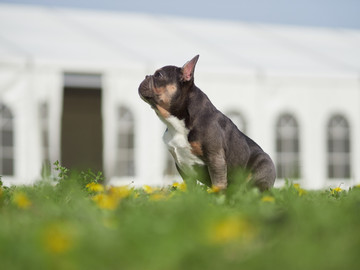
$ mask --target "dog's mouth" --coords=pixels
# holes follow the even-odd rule
[[[153,108],[154,106],[151,101],[151,98],[149,97],[144,96],[140,93],[139,92],[140,97],[143,101],[147,103]]]
[[[156,104],[154,103],[154,99],[152,91],[151,92],[152,87],[152,83],[151,78],[146,78],[140,85],[138,91],[140,98],[147,103],[154,109]]]

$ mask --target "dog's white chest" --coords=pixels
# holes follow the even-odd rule
[[[174,116],[170,116],[165,120],[168,127],[163,136],[163,140],[167,146],[170,152],[174,158],[176,163],[182,171],[190,173],[193,171],[192,167],[197,164],[200,165],[204,165],[204,162],[198,157],[192,153],[192,148],[188,140],[189,130],[186,128],[184,120],[180,120]]]

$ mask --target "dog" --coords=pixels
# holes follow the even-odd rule
[[[152,107],[158,116],[167,126],[163,139],[175,161],[177,169],[185,182],[197,180],[210,187],[220,190],[226,189],[231,183],[235,182],[239,172],[247,172],[247,181],[264,191],[273,187],[276,177],[275,166],[269,155],[264,152],[255,142],[240,131],[233,122],[216,108],[205,94],[194,84],[194,70],[200,55],[197,55],[182,67],[166,66],[156,70],[154,74],[146,76],[139,86],[138,91],[141,98]]]

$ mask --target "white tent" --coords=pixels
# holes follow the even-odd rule
[[[1,4],[0,14],[1,26],[0,54],[2,62],[22,59],[42,64],[64,65],[78,67],[84,66],[97,69],[111,67],[156,66],[168,64],[170,58],[175,62],[181,62],[196,53],[201,53],[203,66],[212,70],[216,67],[242,69],[265,72],[330,72],[339,73],[360,72],[360,33],[356,30],[296,27],[253,24],[227,21],[205,20],[138,14],[111,12],[103,12],[9,5]]]
[[[295,114],[299,127],[300,146],[299,155],[301,172],[299,176],[305,186],[317,188],[327,184],[336,185],[340,182],[350,185],[360,180],[360,169],[355,165],[360,163],[360,99],[359,95],[360,53],[360,30],[315,28],[242,23],[238,22],[115,12],[105,12],[0,4],[0,102],[10,108],[14,116],[13,174],[2,178],[9,183],[29,183],[38,178],[43,158],[42,150],[41,119],[38,114],[38,104],[48,103],[47,130],[49,135],[50,161],[61,159],[61,124],[64,84],[64,74],[98,74],[102,76],[103,158],[104,172],[112,177],[116,161],[117,129],[115,125],[119,103],[132,108],[135,125],[135,172],[128,177],[113,178],[124,182],[161,183],[166,159],[161,142],[162,125],[146,105],[138,98],[137,87],[145,75],[164,65],[172,64],[180,66],[196,54],[200,54],[196,75],[196,82],[210,97],[220,110],[239,110],[247,123],[247,133],[257,141],[276,160],[277,151],[275,126],[279,115],[285,112]],[[351,171],[349,179],[328,180],[326,130],[327,120],[333,114],[345,115],[350,125],[351,155]],[[148,163],[158,160],[156,164]]]

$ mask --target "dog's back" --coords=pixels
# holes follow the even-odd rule
[[[193,106],[193,109],[187,110],[190,112],[189,119],[197,119],[191,134],[199,134],[195,137],[202,137],[202,148],[206,151],[220,151],[223,149],[227,168],[229,185],[234,181],[236,177],[246,173],[250,176],[248,180],[252,182],[262,191],[271,188],[275,181],[276,173],[274,164],[268,154],[263,151],[259,145],[239,130],[235,124],[225,115],[216,108],[202,91],[198,87],[193,95],[198,97],[193,98],[194,102],[189,104],[189,107]],[[194,140],[194,136],[190,136],[188,140]]]

